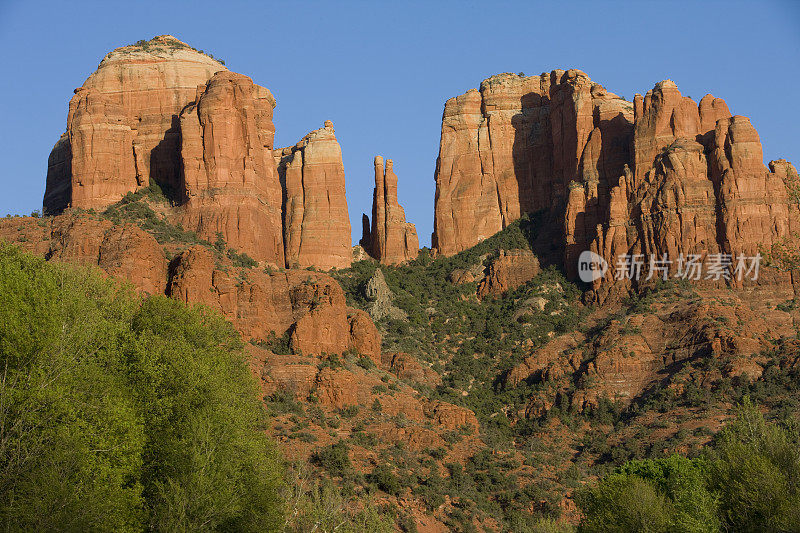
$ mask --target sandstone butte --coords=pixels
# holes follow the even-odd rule
[[[393,170],[393,163],[391,159],[387,160],[384,169],[384,159],[380,156],[376,156],[374,160],[375,176],[375,187],[373,195],[372,218],[371,226],[367,215],[363,214],[363,223],[361,244],[365,251],[375,259],[384,264],[397,264],[416,258],[419,252],[419,242],[415,225],[406,222],[405,213],[398,201],[398,179]]]
[[[220,234],[230,246],[265,264],[311,266],[325,269],[350,265],[350,233],[340,149],[330,127],[312,133],[291,151],[304,179],[289,181],[291,188],[284,191],[273,153],[275,128],[271,119],[276,102],[269,90],[253,83],[249,77],[228,71],[221,63],[168,35],[113,50],[71,98],[66,130],[50,154],[43,206],[45,214],[61,214],[67,207],[101,210],[121,199],[125,194],[156,183],[170,193],[174,206],[169,218],[214,243]]]
[[[754,255],[783,245],[795,238],[800,222],[796,192],[800,186],[795,168],[782,159],[765,166],[759,136],[746,117],[731,115],[724,101],[707,94],[698,104],[681,94],[672,81],[662,81],[644,96],[636,95],[633,103],[610,93],[579,70],[557,70],[534,77],[503,73],[484,80],[479,87],[445,102],[437,167],[433,247],[445,256],[455,254],[494,234],[527,213],[544,212],[558,227],[549,244],[560,249],[560,260],[569,276],[575,278],[577,254],[589,248],[600,254],[612,265],[604,278],[594,282],[595,296],[602,298],[610,289],[617,256],[626,254],[683,255],[717,253]]]
[[[222,64],[170,36],[160,36],[146,43],[121,47],[107,54],[97,69],[75,93],[70,102],[66,132],[53,149],[48,165],[47,187],[44,199],[45,213],[59,212],[68,205],[81,208],[98,208],[115,202],[127,192],[149,184],[151,176],[167,185],[178,186],[180,174],[179,146],[180,142],[180,128],[178,118],[182,109],[195,98],[198,85],[203,85],[217,72],[227,70]]]
[[[324,127],[310,132],[294,146],[274,150],[273,154],[284,191],[284,236],[286,264],[294,268],[303,268],[313,266],[324,269],[349,267],[351,263],[351,229],[345,192],[345,177],[341,149],[336,139],[332,121],[326,121]]]

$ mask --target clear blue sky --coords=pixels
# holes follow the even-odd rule
[[[429,245],[433,214],[434,186],[433,175],[438,149],[441,115],[445,99],[463,93],[494,73],[510,71],[536,74],[556,68],[579,68],[609,90],[631,99],[636,92],[644,93],[661,79],[673,79],[685,95],[698,99],[708,92],[725,99],[733,113],[750,116],[763,141],[765,162],[782,157],[800,164],[800,2],[587,2],[433,2],[407,3],[294,1],[290,2],[50,2],[0,0],[0,170],[0,213],[27,213],[40,208],[49,151],[65,128],[68,100],[107,52],[119,46],[168,33],[226,60],[228,67],[269,88],[276,97],[276,146],[289,146],[330,118],[342,147],[354,241],[359,240],[361,213],[371,210],[374,154],[393,159],[399,179],[399,196],[409,221],[416,223],[422,244]]]

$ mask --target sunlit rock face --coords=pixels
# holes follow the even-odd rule
[[[525,213],[546,212],[551,220],[560,220],[561,230],[552,235],[548,246],[561,250],[562,265],[570,278],[576,278],[578,255],[585,250],[593,250],[613,266],[620,256],[638,254],[675,258],[696,253],[705,261],[710,254],[752,255],[794,239],[798,225],[797,174],[793,166],[783,160],[764,165],[760,138],[746,117],[732,116],[724,100],[707,95],[698,103],[682,95],[672,80],[660,81],[650,92],[629,102],[609,92],[578,70],[556,71],[538,76],[503,74],[486,79],[479,88],[447,101],[444,109],[439,158],[437,164],[433,248],[448,256],[470,247],[501,230]],[[603,278],[594,281],[594,290],[613,285],[615,271],[611,267]]]
[[[69,205],[81,208],[101,208],[117,201],[126,193],[148,185],[152,179],[172,188],[178,187],[180,172],[180,136],[178,118],[184,107],[194,101],[198,85],[203,85],[217,72],[227,70],[222,64],[171,36],[161,36],[150,40],[119,48],[107,54],[97,69],[75,93],[70,102],[66,133],[53,149],[48,166],[47,187],[43,201],[45,213],[58,213]]]
[[[287,266],[301,268],[312,266],[323,269],[350,267],[352,259],[351,242],[351,229],[345,189],[345,177],[341,150],[331,121],[326,121],[324,127],[310,132],[294,146],[274,150],[274,156],[284,193],[283,211],[284,222],[285,257]]]
[[[398,179],[393,170],[393,162],[390,158],[385,164],[382,156],[376,156],[374,160],[375,176],[375,187],[373,195],[372,222],[370,226],[368,217],[364,214],[364,225],[361,243],[365,250],[374,258],[384,264],[398,264],[416,258],[419,252],[419,244],[416,228],[413,224],[406,222],[405,212],[398,200]]]

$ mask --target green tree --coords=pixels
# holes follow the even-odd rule
[[[240,339],[227,322],[203,307],[189,308],[165,297],[139,298],[130,287],[123,286],[91,270],[44,262],[0,243],[0,520],[5,530],[111,531],[174,530],[191,531],[276,531],[284,523],[280,498],[282,467],[275,447],[265,434],[264,413],[255,382],[245,362]]]
[[[281,471],[277,453],[265,436],[265,421],[255,382],[244,360],[239,338],[228,322],[203,307],[188,308],[176,301],[160,296],[147,299],[132,320],[133,339],[128,345],[126,355],[130,370],[130,380],[144,414],[147,442],[144,453],[143,479],[152,525],[159,530],[186,529],[190,530],[219,529],[239,531],[266,531],[276,529],[281,521],[278,493]]]
[[[579,530],[588,532],[601,531],[633,532],[638,531],[663,532],[713,532],[719,530],[716,499],[707,489],[705,483],[706,462],[698,460],[692,460],[676,455],[667,458],[655,460],[635,460],[627,463],[605,478],[597,486],[583,490],[576,500],[584,515]]]
[[[670,518],[674,513],[674,509],[669,502],[652,484],[638,476],[616,473],[608,476],[595,487],[580,494],[576,500],[584,515],[579,531],[583,532],[656,533],[670,531]]]
[[[352,470],[352,464],[349,455],[349,447],[345,441],[341,440],[340,441],[318,449],[312,454],[311,459],[314,463],[328,471],[333,476],[339,476],[343,477],[349,474]]]
[[[719,530],[718,509],[717,499],[708,489],[705,484],[708,467],[707,462],[698,459],[694,460],[675,454],[667,458],[651,460],[636,460],[628,462],[618,470],[622,475],[637,476],[650,482],[659,492],[667,497],[674,510],[670,521],[672,530],[684,532],[711,532]]]
[[[7,530],[106,530],[131,531],[139,528],[142,506],[140,475],[145,432],[132,395],[125,387],[117,338],[134,312],[135,302],[132,293],[84,269],[52,266],[0,243],[0,436],[0,518]]]
[[[722,518],[728,531],[800,531],[800,448],[797,434],[772,423],[766,423],[762,414],[746,397],[737,410],[736,417],[716,437],[709,455],[711,462],[709,473],[709,485],[719,493]]]

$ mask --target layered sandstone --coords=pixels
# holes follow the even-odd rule
[[[180,173],[178,117],[184,107],[195,99],[196,86],[206,83],[214,73],[226,70],[223,65],[171,36],[160,36],[149,41],[119,48],[108,54],[70,101],[66,135],[55,145],[48,164],[47,187],[43,201],[45,212],[56,213],[68,206],[87,208],[102,208],[120,199],[125,193],[150,184],[151,178],[163,185],[177,188]]]
[[[602,398],[626,403],[662,386],[668,378],[677,382],[685,380],[707,389],[721,379],[747,375],[751,380],[760,376],[768,362],[765,353],[775,345],[775,341],[793,330],[794,319],[790,314],[774,308],[771,302],[795,296],[790,284],[776,290],[774,286],[753,289],[746,294],[717,289],[689,295],[679,291],[661,295],[647,311],[608,320],[601,307],[586,319],[588,324],[598,326],[591,334],[575,331],[557,337],[534,351],[506,375],[506,385],[514,387],[523,382],[546,384],[530,399],[524,414],[531,419],[541,417],[555,404],[558,396],[563,395],[579,410],[597,405]],[[713,364],[692,368],[692,362],[707,357]]]
[[[332,121],[326,121],[323,128],[311,132],[293,146],[275,150],[274,155],[283,188],[285,263],[292,268],[302,268],[313,266],[324,269],[349,267],[352,261],[351,240],[351,229],[345,190],[345,178],[340,147],[336,139]]]
[[[574,228],[571,238],[576,246],[583,238],[582,227],[595,216],[593,206],[608,188],[608,181],[619,174],[628,157],[627,148],[632,133],[633,111],[632,104],[608,92],[579,70],[558,71],[529,77],[512,74],[501,74],[482,81],[480,91],[473,89],[461,96],[448,100],[444,109],[439,157],[437,161],[433,246],[446,256],[466,249],[501,230],[524,214],[565,204],[571,182],[586,183],[592,195],[586,205],[571,215]]]
[[[216,73],[205,85],[197,87],[195,100],[184,109],[180,116],[181,158],[182,173],[180,187],[182,205],[178,217],[185,228],[196,231],[199,236],[213,242],[221,234],[230,247],[241,250],[257,260],[280,266],[284,264],[281,206],[281,188],[272,156],[274,133],[272,116],[275,100],[269,90],[253,83],[249,77],[228,71]]]
[[[588,248],[603,256],[610,266],[604,278],[594,282],[595,296],[604,298],[613,284],[620,256],[666,257],[673,262],[668,275],[676,275],[681,256],[698,255],[705,266],[719,253],[732,258],[729,275],[739,257],[752,256],[795,241],[798,229],[797,177],[792,166],[782,160],[765,167],[759,137],[747,118],[732,115],[722,99],[707,95],[698,103],[680,93],[673,81],[662,81],[644,96],[637,95],[632,103],[613,95],[578,70],[570,70],[530,77],[504,74],[484,80],[480,88],[448,101],[445,105],[439,158],[436,173],[436,199],[433,247],[447,255],[466,249],[501,229],[524,214],[545,210],[548,220],[561,220],[561,232],[544,243],[548,251],[560,250],[563,267],[570,278],[577,278],[577,256]]]
[[[237,272],[222,258],[218,257],[207,247],[197,245],[188,249],[173,260],[168,295],[187,303],[202,303],[216,309],[231,321],[244,338],[263,342],[288,334],[291,347],[295,353],[315,356],[339,354],[352,350],[380,362],[380,335],[366,313],[346,307],[344,294],[338,283],[326,274],[302,270],[268,271],[257,269],[243,269]]]
[[[375,174],[375,187],[373,195],[372,218],[371,227],[367,216],[363,215],[364,221],[363,233],[361,244],[373,258],[384,264],[398,264],[408,260],[416,258],[419,252],[419,242],[415,226],[406,222],[404,210],[398,201],[397,185],[398,179],[393,170],[393,160],[387,160],[384,169],[384,159],[380,156],[376,156],[374,160]]]

